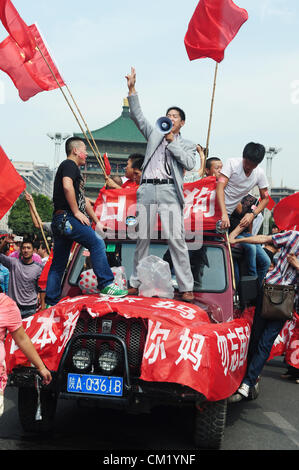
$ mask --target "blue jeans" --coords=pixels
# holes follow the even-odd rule
[[[242,382],[250,386],[254,386],[256,384],[258,377],[261,373],[263,368],[267,361],[271,352],[272,347],[276,338],[284,326],[285,320],[265,320],[260,315],[262,307],[262,289],[258,298],[251,332],[249,348],[247,360],[247,370],[246,375]]]
[[[50,305],[54,305],[60,300],[61,290],[61,281],[69,258],[70,252],[73,242],[77,242],[87,248],[90,252],[92,266],[98,281],[98,287],[100,290],[104,288],[108,285],[114,282],[114,277],[107,259],[106,252],[105,243],[95,231],[90,226],[84,225],[69,212],[67,212],[67,219],[72,227],[71,232],[67,235],[62,235],[59,233],[58,226],[61,222],[63,218],[64,214],[54,215],[51,226],[54,240],[53,259],[48,276],[46,291],[46,297],[45,302]]]
[[[264,250],[261,245],[257,245],[248,243],[241,243],[246,260],[248,272],[248,275],[258,277],[259,286],[261,286],[267,272],[268,272],[271,262],[270,258]],[[238,286],[239,280],[239,269],[237,263],[235,263],[235,271],[236,283]],[[236,237],[240,238],[252,236],[251,234],[247,232]]]

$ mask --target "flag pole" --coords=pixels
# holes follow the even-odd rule
[[[215,96],[216,84],[218,69],[218,62],[216,62],[215,70],[214,75],[213,89],[212,94],[210,110],[209,122],[208,129],[206,145],[205,152],[204,151],[205,155],[203,170],[202,177],[204,177],[206,166],[206,161],[208,157],[209,151],[209,145],[211,129],[212,120],[213,114],[214,102]]]
[[[41,50],[38,45],[36,45],[36,49],[40,52],[41,55],[48,67],[53,76],[61,91],[64,97],[74,116],[81,130],[89,144],[97,160],[101,167],[104,174],[105,178],[107,178],[107,176],[104,163],[100,154],[100,152],[97,156],[96,152],[87,136],[85,131],[82,126],[67,97],[62,88],[53,71],[52,68]],[[82,116],[80,112],[81,118]],[[89,129],[88,132],[90,133]]]

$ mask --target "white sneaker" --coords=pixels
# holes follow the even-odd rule
[[[237,392],[246,398],[250,395],[249,394],[250,386],[244,383],[242,383],[238,390],[239,391]]]

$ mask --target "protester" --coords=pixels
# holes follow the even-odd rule
[[[10,271],[8,294],[17,304],[20,310],[22,319],[35,314],[38,301],[38,280],[42,270],[42,266],[33,260],[33,244],[31,240],[22,240],[20,251],[20,257],[16,258],[2,254],[2,249],[5,244],[11,242],[13,237],[7,236],[0,244],[0,262]]]
[[[140,184],[142,172],[142,167],[144,160],[144,156],[141,156],[141,157],[134,160],[132,164],[133,174],[133,179],[136,185],[139,186]]]
[[[5,353],[4,342],[7,332],[10,333],[17,346],[20,348],[23,353],[36,368],[43,379],[43,383],[47,385],[51,382],[52,378],[50,371],[46,368],[30,339],[22,326],[22,318],[19,310],[15,302],[4,293],[0,293],[0,417],[3,413],[4,405],[4,392],[7,381],[7,376],[5,364]]]
[[[49,259],[49,254],[45,243],[40,241],[39,244],[38,253],[41,258],[41,263],[43,267]]]
[[[224,163],[217,186],[217,198],[220,208],[222,216],[222,228],[227,230],[230,226],[230,222],[229,217],[243,198],[257,185],[259,189],[261,201],[258,206],[253,208],[250,213],[245,214],[240,223],[241,227],[246,228],[260,212],[264,210],[269,201],[268,186],[268,182],[263,170],[259,165],[263,161],[265,153],[265,148],[263,145],[251,142],[246,145],[243,151],[243,158],[233,158],[229,159]]]
[[[96,228],[103,229],[93,210],[89,200],[84,196],[84,182],[79,167],[85,164],[87,156],[86,145],[82,139],[74,137],[66,140],[66,153],[67,157],[60,165],[57,171],[54,183],[54,191],[53,195],[54,211],[52,223],[52,229],[54,240],[53,258],[48,277],[46,291],[46,305],[54,305],[60,300],[61,290],[61,280],[67,264],[73,242],[79,243],[89,249],[94,272],[97,277],[100,293],[115,297],[124,297],[128,292],[119,288],[114,282],[114,277],[107,260],[105,244],[102,238],[92,229],[90,219],[96,224]]]
[[[218,181],[219,177],[220,177],[223,166],[223,164],[220,158],[216,157],[211,157],[206,160],[206,165],[205,172],[206,176],[215,176],[217,181]]]
[[[137,187],[137,185],[135,181],[134,180],[134,171],[133,166],[134,162],[144,158],[143,154],[135,153],[131,154],[128,158],[127,163],[125,170],[125,177],[123,182],[118,181],[113,177],[108,177],[106,180],[106,188],[109,189],[122,189],[132,187]]]
[[[268,272],[271,262],[270,258],[261,245],[255,245],[243,243],[242,246],[247,267],[247,274],[258,278],[259,285],[261,286],[267,272]],[[241,201],[230,217],[230,228],[232,230],[228,239],[232,239],[242,237],[248,237],[253,235],[253,224],[256,219],[255,217],[248,226],[244,227],[240,224],[245,215],[252,212],[252,208],[258,203],[257,198],[248,193]],[[238,286],[240,278],[238,260],[234,261],[236,284]]]
[[[270,354],[274,342],[284,325],[285,320],[266,320],[261,317],[262,301],[262,289],[260,288],[251,332],[249,349],[247,360],[247,372],[238,391],[243,397],[248,397],[250,388],[254,387]],[[298,283],[299,267],[299,232],[295,231],[285,231],[287,232],[270,235],[259,235],[231,240],[231,243],[251,243],[256,244],[271,243],[276,247],[281,249],[276,264],[273,269],[268,272],[265,278],[266,284],[272,284],[289,285]],[[296,291],[295,304],[298,302],[298,294]]]
[[[0,264],[0,287],[3,293],[7,294],[8,293],[9,277],[9,271],[1,262]]]
[[[33,253],[32,256],[33,261],[41,265],[42,264],[42,260],[40,256],[36,251],[36,249],[37,247],[35,242],[31,241],[33,249]],[[22,243],[19,244],[19,249],[16,250],[12,252],[9,256],[13,258],[19,258],[21,254],[21,250],[20,249],[22,245]]]
[[[188,250],[186,245],[183,215],[184,198],[183,191],[183,177],[184,169],[192,170],[196,163],[196,145],[182,138],[180,132],[185,122],[185,114],[180,108],[170,107],[166,114],[171,119],[173,126],[172,130],[165,136],[152,126],[145,118],[140,107],[138,96],[135,89],[136,77],[135,69],[131,68],[131,73],[126,76],[129,93],[128,99],[131,117],[148,142],[147,146],[142,171],[141,183],[137,191],[137,212],[142,224],[140,223],[138,236],[134,258],[133,272],[130,281],[131,288],[128,293],[137,294],[140,283],[137,273],[137,267],[139,262],[148,255],[151,236],[155,226],[156,216],[159,212],[163,233],[168,243],[179,289],[182,294],[182,300],[187,301],[194,300],[193,287],[194,283],[189,260]],[[171,228],[169,222],[171,214],[173,218]],[[142,217],[146,217],[146,223]]]

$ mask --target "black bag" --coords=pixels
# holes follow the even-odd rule
[[[270,320],[288,320],[292,319],[294,307],[295,291],[295,285],[290,285],[266,284],[264,281],[263,288],[263,299],[261,315],[262,318]]]

